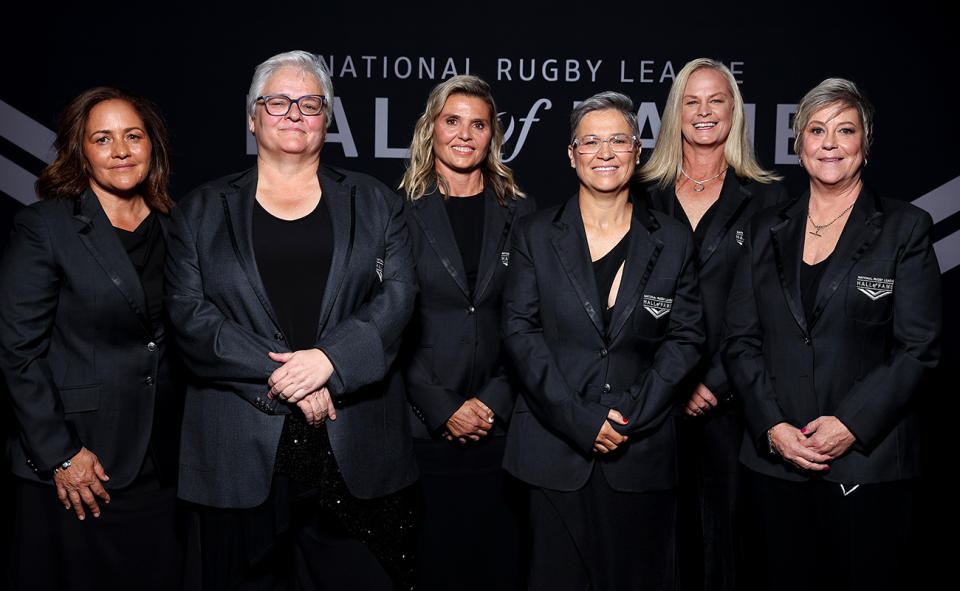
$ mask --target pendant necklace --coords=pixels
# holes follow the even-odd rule
[[[681,173],[688,179],[694,183],[694,191],[698,193],[704,191],[704,183],[708,182],[717,178],[723,174],[727,169],[726,165],[720,172],[713,176],[706,179],[700,180],[694,179],[687,174],[681,166]]]
[[[848,212],[852,208],[856,201],[854,201],[835,218],[829,222],[825,224],[819,224],[815,223],[809,213],[809,208],[808,211],[808,219],[812,225],[816,228],[816,231],[811,231],[808,233],[818,237],[822,237],[821,230],[831,225],[838,220]]]

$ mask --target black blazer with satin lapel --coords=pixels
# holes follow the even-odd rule
[[[853,448],[818,478],[841,483],[870,483],[910,478],[919,475],[919,427],[915,401],[924,375],[938,362],[941,321],[939,268],[929,238],[931,216],[908,203],[878,198],[865,187],[859,196],[824,273],[816,297],[812,323],[806,323],[799,287],[808,194],[789,205],[762,211],[752,219],[728,304],[728,332],[722,349],[729,376],[742,397],[747,427],[740,458],[749,468],[768,475],[798,481],[809,477],[767,452],[766,430],[782,421],[800,427],[819,416],[837,416],[858,439]]]
[[[22,478],[49,483],[52,469],[85,446],[97,455],[109,477],[106,488],[120,488],[130,484],[139,472],[152,440],[160,474],[176,470],[164,460],[175,451],[162,443],[175,440],[176,421],[158,420],[156,426],[169,432],[154,432],[154,409],[170,409],[176,402],[157,400],[157,392],[173,392],[167,363],[164,327],[154,329],[148,317],[144,292],[136,271],[95,195],[89,189],[76,199],[42,201],[18,211],[0,269],[0,367],[13,403],[19,434],[8,442],[13,472]],[[165,233],[168,218],[156,211]]]
[[[706,230],[706,235],[697,254],[697,263],[702,300],[706,338],[702,360],[697,370],[690,377],[690,389],[701,381],[722,401],[731,401],[735,394],[731,389],[723,366],[720,352],[727,299],[742,248],[745,228],[750,217],[759,211],[787,201],[788,197],[785,188],[779,183],[766,184],[739,178],[731,172],[726,177],[716,204],[716,212]],[[676,207],[680,207],[673,188],[665,189],[651,184],[647,189],[652,209],[674,216]]]
[[[440,429],[465,400],[475,396],[491,409],[499,419],[496,429],[499,433],[512,412],[517,389],[505,371],[501,358],[500,328],[503,284],[507,273],[512,238],[517,220],[536,209],[532,198],[508,199],[505,206],[499,204],[494,193],[488,189],[484,195],[483,241],[475,293],[470,292],[458,246],[443,201],[443,196],[438,191],[406,204],[405,211],[416,263],[420,289],[416,309],[404,340],[408,355],[405,364],[407,394],[413,408],[411,424],[415,437],[426,438]]]
[[[609,330],[604,330],[601,305],[576,195],[564,204],[529,216],[522,221],[515,238],[504,296],[503,337],[508,359],[523,386],[507,436],[505,468],[520,479],[537,486],[564,491],[578,490],[587,482],[595,461],[599,461],[611,487],[624,491],[664,490],[676,486],[675,397],[678,385],[696,365],[704,337],[692,235],[677,220],[650,210],[635,198],[625,268]],[[630,423],[617,429],[631,437],[623,448],[603,457],[590,451],[610,408],[619,409]]]
[[[257,271],[252,242],[252,218],[256,192],[256,168],[202,186],[181,201],[173,217],[167,269],[168,307],[191,379],[187,390],[181,448],[180,497],[214,507],[251,507],[263,502],[269,492],[277,446],[288,406],[267,398],[266,379],[279,365],[268,358],[267,351],[289,351]],[[412,483],[416,477],[401,377],[389,370],[399,347],[399,337],[411,313],[417,288],[407,231],[402,216],[402,201],[374,178],[321,165],[318,176],[334,229],[334,254],[323,298],[316,346],[327,354],[336,369],[328,384],[338,410],[336,420],[325,422],[334,453],[350,492],[362,499],[387,494]]]

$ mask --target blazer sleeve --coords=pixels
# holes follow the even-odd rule
[[[727,373],[742,402],[742,407],[748,432],[761,454],[767,452],[766,432],[772,427],[788,419],[779,404],[773,384],[767,375],[763,355],[763,338],[753,284],[753,257],[752,230],[747,226],[744,250],[739,260],[728,299],[725,317],[725,336],[721,349]]]
[[[4,287],[0,292],[0,365],[12,403],[14,415],[19,425],[19,437],[28,456],[40,470],[48,472],[76,454],[83,445],[73,426],[65,419],[59,391],[53,380],[53,373],[47,358],[52,333],[58,320],[56,316],[61,284],[48,227],[40,213],[29,207],[21,210],[16,216],[0,269],[0,274]]]
[[[651,366],[640,383],[633,386],[620,396],[620,400],[610,406],[620,411],[629,420],[627,425],[613,425],[616,430],[627,435],[639,434],[658,427],[675,408],[677,387],[696,366],[700,358],[700,350],[705,339],[699,284],[695,263],[692,235],[686,231],[684,238],[682,263],[670,315],[670,322],[665,337],[658,348]]]
[[[166,276],[166,305],[168,314],[175,331],[177,347],[183,361],[191,373],[202,380],[211,381],[226,389],[234,391],[263,412],[289,413],[289,408],[266,396],[266,380],[280,364],[267,357],[267,351],[289,351],[279,342],[259,335],[229,318],[213,303],[205,297],[196,239],[197,233],[184,209],[178,206],[173,208],[167,247]],[[240,383],[258,383],[264,385],[262,396],[255,396],[249,388],[237,388]]]
[[[836,410],[836,416],[847,426],[857,439],[857,445],[868,451],[881,442],[901,418],[903,408],[913,399],[927,370],[936,366],[939,359],[939,346],[942,326],[940,272],[938,263],[929,238],[932,220],[928,213],[921,212],[911,229],[909,236],[897,259],[892,326],[892,349],[884,362],[876,366],[854,386]]]
[[[442,428],[446,422],[465,402],[465,398],[456,392],[443,386],[434,376],[432,367],[419,356],[413,354],[407,365],[404,373],[409,401],[419,410],[428,431],[434,432]]]
[[[535,262],[532,258],[526,234],[527,224],[521,223],[512,251],[503,297],[503,342],[507,358],[523,386],[521,394],[536,418],[552,430],[568,440],[572,445],[588,455],[607,417],[608,408],[598,403],[585,400],[569,386],[545,340],[540,318],[540,292],[537,280]]]
[[[317,345],[329,358],[336,370],[326,385],[335,396],[342,396],[383,378],[399,351],[401,334],[412,314],[418,287],[408,231],[402,213],[403,201],[385,188],[371,187],[373,194],[367,198],[381,198],[387,203],[388,217],[385,229],[385,247],[383,277],[380,286],[362,306],[322,335]]]

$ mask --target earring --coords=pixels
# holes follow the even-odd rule
[[[803,161],[801,157],[798,157],[799,162],[799,166],[802,168],[804,168],[804,166]]]

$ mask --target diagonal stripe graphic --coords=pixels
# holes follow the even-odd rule
[[[51,162],[55,156],[53,145],[55,133],[22,113],[4,101],[0,100],[0,134],[24,150],[46,163]]]
[[[934,245],[934,249],[940,266],[941,274],[943,274],[957,266],[960,265],[960,231],[957,231],[938,241]]]
[[[960,177],[957,177],[952,180],[916,199],[912,203],[916,206],[927,211],[932,216],[934,224],[960,211]]]
[[[28,171],[19,166],[5,157],[0,156],[0,190],[27,205],[37,201],[34,190],[34,184],[36,177]]]

